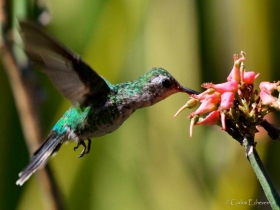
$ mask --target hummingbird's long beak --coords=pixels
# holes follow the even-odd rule
[[[181,86],[180,88],[182,91],[183,92],[188,93],[186,94],[193,95],[191,94],[197,95],[201,93],[194,90],[190,89],[186,87]]]

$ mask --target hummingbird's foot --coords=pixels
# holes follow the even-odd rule
[[[87,148],[85,143],[82,139],[82,141],[78,141],[77,145],[74,147],[74,151],[76,151],[76,149],[78,149],[81,144],[83,146],[83,150],[82,151],[78,157],[80,158],[84,156],[86,148]]]
[[[82,151],[78,157],[80,158],[84,156],[84,154],[88,154],[90,150],[91,146],[91,141],[90,139],[86,139],[88,140],[88,145],[87,147],[84,141],[85,140],[82,140],[78,141],[77,145],[74,147],[74,151],[76,151],[76,149],[78,149],[81,144],[83,146],[83,150]]]

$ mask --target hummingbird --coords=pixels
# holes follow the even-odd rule
[[[175,93],[182,92],[190,95],[199,93],[194,90],[181,86],[169,72],[162,68],[156,67],[152,69],[137,79],[133,81],[124,82],[119,84],[112,84],[93,70],[79,55],[73,52],[50,35],[39,26],[32,22],[26,21],[19,22],[20,30],[24,45],[24,49],[30,60],[42,67],[42,71],[47,75],[61,94],[71,102],[71,106],[58,121],[51,130],[46,139],[33,155],[29,163],[19,174],[19,178],[15,184],[22,186],[38,168],[46,163],[48,158],[53,154],[58,151],[63,143],[69,141],[74,141],[78,144],[74,147],[74,151],[82,145],[83,149],[78,157],[82,157],[86,154],[90,152],[91,144],[91,138],[103,136],[114,131],[119,128],[128,117],[129,117],[138,109],[150,106],[162,100]]]

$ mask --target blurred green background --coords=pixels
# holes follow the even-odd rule
[[[210,81],[217,83],[224,81],[233,66],[232,55],[243,50],[247,53],[246,69],[262,73],[257,81],[265,80],[274,81],[279,79],[280,51],[280,1],[230,1],[214,0],[210,1],[178,0],[90,0],[50,0],[46,3],[53,17],[47,29],[64,43],[83,57],[96,71],[113,83],[117,83],[134,79],[153,67],[158,66],[166,68],[181,84],[200,91],[200,83]],[[64,145],[55,157],[50,159],[53,174],[58,182],[64,197],[67,209],[128,210],[144,210],[225,209],[271,209],[267,206],[243,204],[251,200],[266,201],[263,192],[245,156],[244,150],[241,146],[218,127],[195,127],[193,138],[189,139],[189,120],[185,118],[191,111],[185,111],[175,119],[171,117],[189,98],[183,94],[176,94],[150,108],[139,110],[115,132],[106,136],[94,139],[91,152],[81,159],[77,158],[78,152],[73,152],[74,144]],[[45,209],[41,191],[35,174],[22,188],[15,185],[19,173],[28,162],[29,158],[8,79],[1,64],[0,79],[0,127],[1,144],[0,149],[0,209],[36,210]],[[41,105],[43,127],[46,136],[53,125],[70,105],[57,91],[44,74],[36,71],[45,95]],[[257,134],[258,150],[276,187],[280,186],[280,171],[278,167],[280,156],[280,146],[278,141],[273,142],[263,133]],[[24,17],[23,7],[25,0],[14,0],[14,16]],[[279,125],[279,115],[270,118]]]

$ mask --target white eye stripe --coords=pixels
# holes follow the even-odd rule
[[[161,83],[162,79],[163,80],[167,78],[161,75],[160,75],[156,77],[151,80],[151,83]]]

